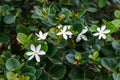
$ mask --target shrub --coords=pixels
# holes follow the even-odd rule
[[[0,7],[0,56],[0,80],[120,80],[120,63],[119,65],[120,57],[120,17],[120,12],[119,8],[120,2],[119,0],[92,0],[94,1],[88,0],[2,0]]]

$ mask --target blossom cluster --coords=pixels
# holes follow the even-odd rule
[[[41,44],[39,44],[36,48],[32,43],[30,47],[30,49],[33,51],[29,52],[26,52],[26,55],[30,56],[28,60],[30,60],[34,58],[35,56],[36,61],[39,62],[40,62],[40,55],[44,55],[47,53],[45,51],[41,50]],[[58,25],[57,27],[59,32],[56,33],[57,36],[62,36],[66,41],[68,38],[72,38],[73,34],[74,34],[71,30],[71,25],[67,25],[63,26],[64,25]],[[104,25],[102,25],[100,29],[98,26],[97,31],[97,32],[92,35],[94,36],[98,36],[98,39],[106,39],[106,34],[107,34],[111,31],[105,28],[107,27]],[[75,41],[78,42],[82,40],[87,41],[88,41],[88,39],[86,35],[86,34],[88,31],[89,30],[88,27],[85,27],[77,36]],[[35,35],[39,38],[36,40],[45,40],[47,37],[48,33],[47,32],[43,33],[42,31],[39,31],[39,33],[35,33]]]

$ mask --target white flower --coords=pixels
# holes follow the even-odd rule
[[[56,34],[59,35],[63,35],[63,37],[66,41],[68,38],[68,36],[71,37],[73,33],[69,31],[66,31],[68,27],[63,27],[63,29],[59,30],[61,31]]]
[[[41,44],[39,44],[36,48],[32,43],[30,47],[32,51],[30,52],[26,52],[26,55],[30,56],[28,60],[30,60],[34,58],[35,56],[36,61],[39,62],[40,62],[40,56],[38,55],[45,55],[46,54],[45,51],[40,50],[41,48]]]
[[[86,28],[82,30],[81,33],[79,33],[76,39],[76,42],[79,42],[82,38],[85,42],[86,41],[88,40],[86,36],[87,35],[83,35],[89,30]]]
[[[42,31],[39,31],[39,34],[35,33],[37,34],[35,35],[39,37],[38,40],[45,40],[48,34],[49,33],[42,33]]]
[[[98,33],[94,33],[93,35],[95,36],[99,36],[98,40],[99,39],[102,39],[100,38],[106,39],[106,35],[104,35],[110,32],[110,30],[106,30],[105,31],[106,27],[104,24],[101,28],[97,28]]]

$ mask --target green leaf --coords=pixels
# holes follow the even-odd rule
[[[120,74],[115,72],[112,74],[114,80],[120,80]]]
[[[3,43],[8,43],[10,41],[10,37],[6,34],[2,33],[0,33],[0,42]]]
[[[87,11],[87,9],[81,9],[79,13],[78,14],[78,18],[81,18]]]
[[[41,77],[40,75],[40,80],[51,80],[49,75],[46,73],[42,73]]]
[[[67,54],[65,57],[68,62],[74,64],[76,64],[76,61],[74,57],[75,57],[75,55],[70,53],[71,54]]]
[[[97,11],[97,9],[92,7],[91,7],[87,9],[89,10],[88,11],[93,13]]]
[[[106,29],[109,29],[111,34],[112,33],[114,32],[116,28],[115,25],[114,25],[110,22],[105,21],[107,20],[102,20],[105,25],[106,25]]]
[[[48,44],[48,48],[47,55],[52,56],[54,56],[58,49],[56,48],[57,47],[52,44]]]
[[[31,77],[30,78],[30,80],[36,80],[36,76],[32,73],[31,73],[27,72],[29,73],[24,73],[23,75]]]
[[[20,66],[20,64],[18,60],[13,58],[9,58],[6,62],[6,69],[10,71],[13,71]]]
[[[4,22],[7,24],[11,24],[15,22],[15,20],[14,16],[10,15],[8,15],[4,17]]]
[[[36,73],[35,74],[37,80],[41,75],[42,74],[42,70],[40,69],[36,69]]]
[[[102,66],[103,66],[107,69],[111,71],[112,71],[116,68],[117,64],[115,60],[110,58],[102,58],[101,61]]]
[[[114,14],[116,18],[120,18],[120,10],[115,10]]]
[[[11,56],[11,52],[9,51],[5,51],[4,54],[5,57],[10,58]]]
[[[53,79],[55,78],[59,80],[64,77],[65,73],[66,73],[66,69],[65,66],[61,65],[54,65],[50,68],[49,73]]]
[[[116,28],[119,28],[120,26],[120,20],[118,19],[116,19],[110,22],[116,26]]]
[[[27,37],[28,36],[23,33],[18,33],[17,36],[18,43],[19,42],[22,44],[24,44],[27,38]]]
[[[29,30],[28,26],[27,29],[24,25],[20,24],[17,24],[16,28],[16,32],[19,33],[28,33],[29,32],[28,28]]]
[[[62,8],[61,12],[57,15],[59,16],[63,15],[65,16],[61,19],[64,19],[64,23],[65,22],[66,22],[70,21],[71,11],[70,10],[66,8]],[[66,18],[64,18],[64,17],[65,17]]]
[[[83,28],[81,23],[77,23],[73,25],[73,27],[74,25],[73,30],[80,33],[81,32]]]
[[[70,70],[69,77],[71,80],[85,80],[83,79],[84,73],[84,71],[82,69],[78,68],[72,68],[74,69]]]
[[[25,73],[31,73],[35,74],[36,73],[36,69],[32,66],[26,66],[26,67],[22,69],[22,73],[24,74]]]
[[[118,42],[116,41],[112,42],[112,45],[114,49],[116,49],[120,46]]]
[[[108,0],[98,0],[98,6],[101,8],[105,7],[106,1]]]
[[[80,53],[75,53],[75,59],[78,61],[82,59],[82,57]]]
[[[7,72],[6,76],[8,80],[16,80],[16,79],[18,75],[19,74],[16,74],[12,72]]]
[[[93,25],[88,29],[92,32],[96,32],[96,31],[98,27],[97,25]]]

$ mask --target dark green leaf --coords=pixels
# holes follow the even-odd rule
[[[52,78],[54,79],[55,78],[59,80],[59,79],[63,78],[66,72],[66,70],[65,66],[61,65],[54,65],[50,68],[49,72]]]
[[[7,24],[11,24],[15,22],[15,20],[14,16],[10,15],[8,15],[4,17],[4,22]]]
[[[3,43],[8,43],[10,41],[10,37],[6,34],[0,33],[0,42]]]

